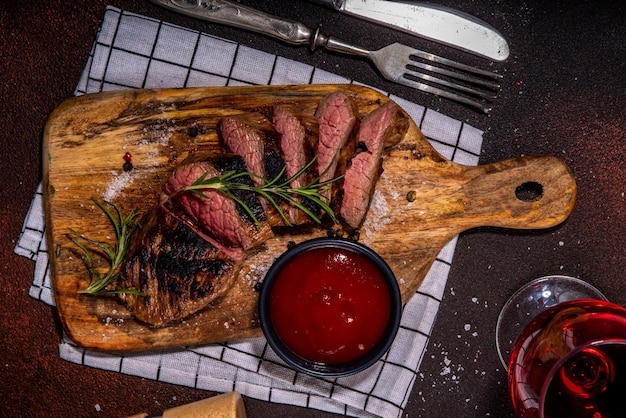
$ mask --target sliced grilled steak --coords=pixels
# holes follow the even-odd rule
[[[226,150],[242,157],[249,172],[254,174],[252,180],[258,186],[263,183],[263,179],[272,180],[278,176],[285,166],[281,148],[279,134],[265,116],[260,113],[254,112],[223,118],[219,124],[219,128],[223,145]],[[284,224],[283,220],[273,206],[262,197],[261,202],[265,210],[269,224],[273,226],[279,226]],[[281,181],[288,180],[284,174]]]
[[[280,106],[274,106],[271,110],[271,119],[275,129],[281,135],[280,144],[285,165],[287,178],[292,178],[306,166],[315,156],[314,148],[317,144],[317,139],[308,134],[304,126],[299,119],[294,116],[288,109]],[[294,206],[288,206],[285,212],[288,220],[293,225],[305,224],[311,222],[310,217],[301,210]],[[317,177],[316,166],[312,165],[309,169],[304,172],[290,182],[291,188],[299,188],[311,183]],[[312,202],[293,197],[314,213],[319,212],[319,208]]]
[[[334,177],[337,170],[337,166],[340,161],[344,162],[350,159],[352,152],[348,148],[347,154],[340,155],[341,151],[346,145],[349,139],[357,121],[357,115],[355,106],[351,99],[346,95],[342,93],[331,93],[323,98],[320,102],[315,114],[319,122],[318,167],[318,171],[321,177],[321,181],[325,181]]]
[[[276,106],[266,108],[265,115],[254,113],[225,117],[219,124],[220,140],[229,154],[212,155],[196,154],[176,168],[164,188],[160,203],[147,213],[142,221],[142,228],[132,238],[128,256],[122,267],[118,288],[136,288],[144,295],[121,294],[120,298],[127,304],[139,320],[157,326],[195,313],[226,292],[237,275],[247,250],[257,247],[273,236],[272,227],[284,226],[283,221],[270,204],[252,192],[232,192],[252,210],[259,225],[231,198],[214,189],[202,189],[203,196],[180,189],[192,184],[203,175],[207,179],[233,170],[238,172],[249,171],[257,176],[239,178],[250,185],[262,183],[262,178],[272,179],[284,168],[286,172],[283,182],[293,176],[317,154],[317,164],[309,171],[291,181],[292,187],[301,187],[319,176],[325,181],[344,173],[346,178],[335,183],[325,195],[335,214],[339,214],[347,229],[356,229],[362,224],[382,168],[382,155],[384,147],[397,144],[407,131],[409,124],[408,116],[391,101],[369,114],[359,124],[354,104],[344,93],[334,93],[324,97],[314,114],[299,120],[288,107]],[[311,223],[309,216],[292,207],[282,206],[291,224]],[[320,208],[308,201],[303,201],[314,213],[320,214]]]
[[[143,295],[123,294],[119,295],[137,319],[155,326],[159,326],[171,321],[184,318],[202,309],[226,292],[232,285],[240,269],[240,263],[210,244],[198,231],[161,205],[157,205],[145,214],[141,222],[142,227],[133,235],[128,255],[122,267],[118,285],[119,290],[132,288],[141,291]]]
[[[253,177],[253,182],[258,185],[263,183],[261,178],[273,178],[285,164],[280,157],[280,149],[277,136],[270,122],[261,113],[250,113],[226,117],[219,122],[219,128],[223,145],[227,151],[242,157],[246,164],[248,171],[260,178]]]
[[[366,148],[353,158],[350,165],[346,171],[343,185],[344,189],[340,213],[347,226],[357,229],[363,222],[379,177],[382,172],[382,155],[385,144],[396,144],[403,138],[409,127],[409,120],[405,113],[393,102],[388,102],[363,118],[359,127],[358,140],[359,146]]]
[[[204,174],[207,178],[216,177],[227,171],[245,171],[245,165],[240,157],[228,157],[209,159],[194,156],[192,160],[182,164],[176,168],[165,187],[162,201],[171,200],[180,206],[185,213],[192,218],[194,222],[202,232],[213,237],[223,245],[229,247],[241,248],[247,250],[264,242],[273,235],[270,225],[266,221],[265,213],[258,200],[258,196],[251,192],[237,195],[253,212],[258,223],[246,212],[236,204],[234,200],[215,189],[201,189],[203,197],[191,191],[178,192],[184,187],[192,184]]]
[[[308,161],[314,157],[313,151],[310,145],[307,141],[306,134],[304,127],[296,117],[289,111],[276,105],[272,110],[271,116],[273,125],[277,132],[281,135],[280,144],[283,153],[286,170],[286,174],[288,178],[292,177],[305,166]],[[300,187],[306,183],[305,175],[304,173],[291,182],[292,187]]]

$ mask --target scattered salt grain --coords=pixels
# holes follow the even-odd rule
[[[100,412],[101,410],[101,408],[99,404],[95,404],[94,407],[94,408],[96,412]]]
[[[376,189],[371,201],[369,214],[361,230],[365,232],[366,237],[370,238],[375,232],[379,232],[382,227],[388,224],[391,220],[389,216],[389,208],[386,200],[382,193],[377,189]]]
[[[471,325],[469,324],[465,324],[464,326],[464,330],[466,331],[470,331],[471,327]]]
[[[109,183],[103,195],[103,199],[106,201],[110,201],[114,200],[121,191],[128,186],[133,183],[135,176],[129,172],[123,172],[118,175],[116,171],[112,172],[113,178]]]

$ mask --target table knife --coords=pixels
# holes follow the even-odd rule
[[[338,11],[403,31],[496,61],[505,61],[509,55],[509,47],[505,38],[493,27],[487,23],[469,14],[448,7],[427,3],[390,0],[309,0],[330,7]]]

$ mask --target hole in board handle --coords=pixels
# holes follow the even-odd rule
[[[531,181],[523,183],[516,187],[515,194],[518,199],[522,201],[529,202],[536,201],[540,199],[543,194],[543,185],[536,182]]]

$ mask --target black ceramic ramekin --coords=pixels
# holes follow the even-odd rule
[[[268,342],[277,355],[295,370],[319,377],[342,377],[360,372],[370,367],[382,357],[390,347],[398,331],[402,312],[402,302],[400,290],[394,274],[383,258],[367,246],[351,240],[336,238],[318,238],[305,241],[290,248],[275,261],[265,276],[259,295],[259,313],[262,330]],[[389,313],[387,322],[381,336],[373,346],[357,358],[343,363],[333,364],[308,360],[295,353],[283,342],[274,325],[271,314],[271,296],[275,282],[280,273],[286,265],[296,258],[309,251],[322,248],[328,248],[357,253],[367,258],[378,270],[386,285],[389,298]]]

